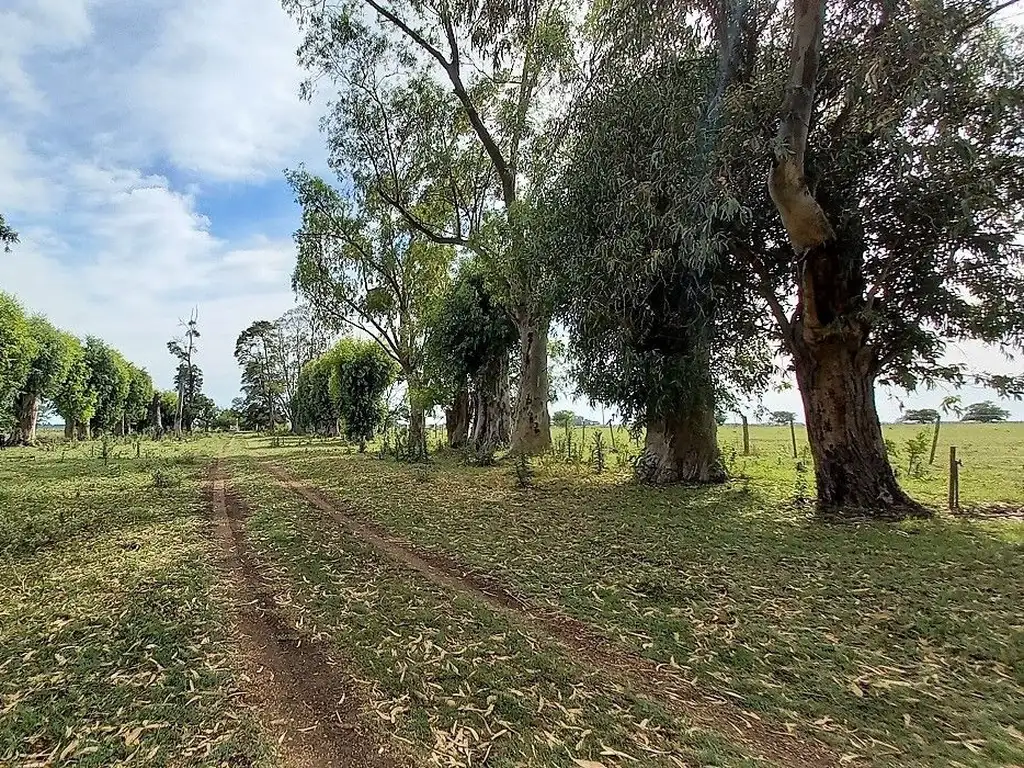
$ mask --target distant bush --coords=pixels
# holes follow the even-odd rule
[[[182,482],[182,477],[180,473],[166,468],[156,468],[151,471],[152,482],[152,486],[156,488],[171,488],[180,486]]]

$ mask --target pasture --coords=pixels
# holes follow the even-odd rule
[[[440,453],[425,465],[396,462],[379,443],[363,454],[338,441],[295,436],[217,435],[186,442],[121,442],[103,451],[99,442],[3,451],[0,464],[0,765],[487,766],[1004,766],[1024,763],[1024,522],[1011,514],[980,518],[942,514],[929,521],[829,525],[809,516],[813,477],[802,441],[793,460],[788,427],[751,427],[752,456],[743,456],[739,427],[725,426],[719,436],[733,481],[713,488],[642,488],[628,481],[629,456],[639,450],[625,431],[604,432],[595,455],[594,430],[554,431],[561,453],[524,465],[508,460],[480,468]],[[934,466],[908,466],[917,426],[886,427],[901,481],[917,497],[941,509],[949,444],[963,457],[962,503],[1011,512],[1024,504],[1024,425],[943,425]]]

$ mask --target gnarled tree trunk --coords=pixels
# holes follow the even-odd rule
[[[465,447],[469,440],[470,416],[470,395],[467,387],[461,387],[457,393],[451,408],[445,410],[447,443],[450,448],[457,449]]]
[[[520,372],[511,448],[512,453],[534,455],[543,453],[551,449],[551,430],[548,406],[549,380],[547,365],[548,361],[548,348],[549,319],[539,317],[534,313],[522,310],[516,316],[516,324],[520,334]]]
[[[813,108],[825,11],[825,0],[794,0],[789,79],[777,137],[778,148],[769,180],[770,192],[796,254],[798,308],[791,321],[786,321],[779,308],[775,310],[794,360],[799,388],[804,402],[809,441],[816,468],[818,510],[831,513],[849,509],[860,515],[865,511],[886,515],[925,512],[900,490],[887,457],[874,400],[875,357],[869,343],[869,309],[862,272],[863,252],[854,244],[841,243],[807,181],[804,162]]]
[[[19,397],[17,403],[16,422],[9,443],[13,445],[21,444],[30,445],[35,442],[39,408],[39,397],[31,393],[22,393]]]
[[[794,340],[794,366],[804,406],[808,436],[815,469],[818,505],[824,511],[846,510],[855,514],[866,511],[918,514],[923,510],[900,489],[888,459],[876,407],[874,388],[874,356],[870,347],[859,340],[838,336],[808,343],[803,339]]]
[[[475,388],[475,417],[472,441],[474,451],[479,455],[486,456],[503,447],[508,446],[510,434],[510,414],[508,384],[508,361],[502,358],[491,361],[485,369],[478,377]]]
[[[644,450],[636,465],[636,476],[639,481],[652,484],[693,483],[707,484],[724,482],[727,478],[717,441],[717,427],[713,397],[710,391],[693,397],[690,402],[666,414],[650,416],[648,420]]]

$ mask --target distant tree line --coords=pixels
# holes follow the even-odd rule
[[[155,389],[150,374],[143,368],[129,361],[116,349],[97,337],[88,336],[83,339],[57,328],[42,315],[28,314],[12,296],[0,292],[0,434],[8,444],[32,444],[36,439],[41,414],[51,410],[63,419],[67,438],[87,439],[100,434],[124,435],[149,429],[162,430],[162,425],[170,425],[180,411],[176,392],[162,392]],[[187,372],[179,370],[176,379],[191,379],[186,423],[206,426],[214,422],[217,412],[213,402],[201,392],[201,372],[197,368]]]

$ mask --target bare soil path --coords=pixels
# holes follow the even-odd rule
[[[784,725],[743,709],[720,695],[697,686],[667,665],[659,664],[619,648],[581,621],[533,605],[490,577],[475,573],[448,558],[420,550],[407,542],[399,542],[377,526],[358,518],[348,506],[334,499],[329,499],[311,485],[297,479],[281,466],[267,462],[262,465],[283,486],[331,518],[351,534],[393,560],[416,572],[432,583],[484,602],[493,610],[556,641],[581,665],[600,670],[616,679],[633,691],[658,701],[693,724],[712,729],[742,744],[754,754],[780,765],[796,768],[823,768],[840,765],[840,756],[829,747],[808,737],[795,734]]]
[[[249,552],[244,535],[244,508],[236,497],[226,492],[223,472],[218,461],[212,467],[210,487],[215,535],[223,556],[223,564],[233,599],[232,618],[238,638],[245,672],[242,683],[247,696],[251,697],[265,727],[277,738],[279,751],[290,768],[391,768],[405,764],[389,754],[382,737],[363,721],[357,688],[330,657],[288,623],[262,579],[257,566]]]

